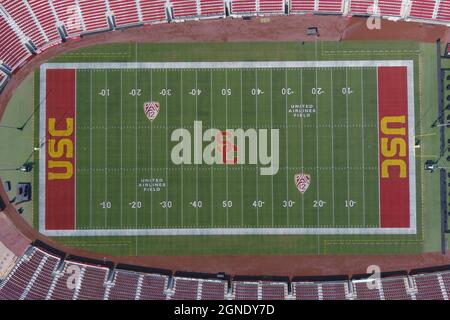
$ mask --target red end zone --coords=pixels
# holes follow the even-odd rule
[[[75,106],[76,71],[72,69],[66,69],[54,70],[50,69],[46,71],[46,159],[45,163],[46,167],[45,216],[45,230],[73,230],[75,226]]]
[[[407,67],[378,67],[378,115],[379,135],[380,205],[380,227],[385,228],[410,228],[410,199],[409,168],[408,121],[408,88]]]

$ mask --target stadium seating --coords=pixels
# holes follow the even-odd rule
[[[381,280],[383,290],[384,300],[411,300],[411,295],[407,293],[406,278],[404,277],[392,277],[390,278],[385,278]]]
[[[396,276],[378,279],[376,289],[368,289],[366,280],[354,280],[349,283],[345,280],[327,281],[296,281],[291,283],[292,292],[288,294],[288,283],[281,281],[244,281],[236,280],[231,282],[232,291],[228,291],[228,281],[217,279],[202,279],[194,277],[172,277],[160,274],[130,271],[115,269],[110,277],[111,270],[107,267],[71,261],[61,262],[60,258],[36,247],[30,246],[23,256],[17,261],[3,282],[0,283],[0,300],[14,299],[39,300],[47,299],[56,300],[88,299],[105,300],[163,300],[168,299],[181,300],[185,299],[222,300],[226,299],[247,300],[280,300],[294,298],[298,300],[362,300],[366,299],[401,300],[449,299],[448,294],[450,287],[450,271],[423,273],[412,276],[410,286],[407,276]],[[78,281],[75,281],[75,274],[79,274]]]
[[[402,9],[402,0],[379,0],[378,3],[378,9],[377,13],[378,13],[383,16],[387,16],[400,17]]]
[[[419,300],[440,300],[444,299],[444,295],[438,278],[438,274],[422,274],[413,277],[415,284],[417,288],[416,299]]]
[[[296,283],[292,283],[293,293],[295,297],[296,300],[319,300],[319,288],[318,284],[311,282],[298,282]]]
[[[315,8],[315,0],[291,0],[291,4],[290,11],[293,12],[314,12]]]
[[[108,295],[109,300],[135,300],[140,276],[138,273],[133,272],[129,272],[117,270],[111,287],[109,293],[109,297]]]
[[[0,62],[2,62],[6,65],[13,70],[20,66],[25,60],[31,56],[31,54],[27,48],[23,45],[22,41],[14,31],[10,27],[4,18],[0,16],[0,33],[2,36],[0,50]]]
[[[58,43],[61,42],[61,38],[57,30],[57,23],[53,14],[50,5],[48,1],[34,0],[28,0],[29,5],[36,18],[44,32],[48,40],[48,44]]]
[[[435,8],[436,0],[411,0],[412,3],[410,12],[409,17],[413,18],[424,19],[433,19],[434,12]]]
[[[376,10],[375,12],[376,8],[374,6],[374,0],[352,0],[350,3],[350,14],[366,15],[379,13]]]
[[[82,18],[81,11],[79,7],[74,0],[53,0],[52,3],[53,7],[55,10],[59,24],[64,26],[69,37],[74,37],[78,36],[85,31],[84,22]]]
[[[279,13],[279,14],[284,12],[284,1],[282,0],[260,0],[259,3],[259,8],[257,11],[260,13]]]
[[[1,2],[3,6],[14,20],[22,32],[38,47],[42,47],[48,41],[45,36],[43,32],[39,29],[36,23],[37,19],[23,4],[22,6],[22,1],[18,0],[5,0]]]
[[[441,0],[439,6],[439,8],[437,14],[436,19],[442,21],[450,22],[450,0]]]
[[[144,275],[142,282],[142,286],[140,289],[140,297],[139,295],[140,300],[165,300],[166,298],[165,292],[164,292],[167,287],[168,277],[166,276],[152,274],[150,275]]]
[[[121,27],[129,25],[137,24],[142,22],[139,16],[138,9],[135,1],[119,0],[109,0],[109,5],[111,12],[115,19],[116,26]]]
[[[224,4],[223,0],[200,0],[200,11],[201,15],[209,15],[214,16],[212,15],[223,16],[224,14]]]
[[[171,1],[172,5],[174,18],[179,18],[194,17],[198,15],[199,15],[197,5],[197,1],[195,0],[173,0]]]
[[[201,299],[204,300],[224,300],[227,293],[227,282],[225,281],[210,280],[206,280],[202,282],[201,291]]]
[[[370,288],[368,287],[369,282],[366,281],[352,281],[353,289],[356,296],[358,300],[380,300],[382,296],[381,297],[380,285],[382,284],[378,280],[375,284],[371,282],[370,281],[370,285],[374,286]]]
[[[342,13],[343,11],[343,1],[341,0],[322,0],[318,1],[318,6],[317,10],[318,12],[329,13]]]
[[[258,294],[258,283],[256,282],[242,282],[238,281],[233,283],[233,294],[235,299],[238,300],[258,300],[259,295]]]
[[[106,7],[105,0],[78,0],[79,5],[85,26],[86,31],[91,32],[89,31],[94,31],[104,29],[108,29],[109,27],[107,20],[106,14],[107,12]]]
[[[285,283],[267,282],[263,282],[261,285],[262,296],[262,300],[285,300],[288,294],[287,284]]]
[[[256,13],[256,1],[254,0],[233,0],[231,3],[231,11],[233,14],[250,13]]]
[[[144,22],[149,23],[158,22],[162,22],[166,21],[166,9],[165,5],[166,1],[164,0],[140,0],[140,5],[142,16],[143,23]]]

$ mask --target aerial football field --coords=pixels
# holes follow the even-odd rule
[[[97,250],[95,243],[102,243],[108,252],[120,254],[149,254],[170,247],[173,252],[181,251],[206,253],[221,245],[219,252],[232,252],[241,246],[252,253],[276,251],[281,246],[302,253],[323,253],[327,241],[362,243],[342,253],[375,252],[415,252],[421,235],[420,159],[416,154],[422,151],[415,146],[415,138],[421,131],[416,119],[420,103],[417,98],[418,68],[419,59],[413,54],[399,54],[395,56],[317,57],[317,43],[310,51],[315,55],[301,54],[297,57],[278,57],[275,53],[264,59],[249,59],[250,52],[218,61],[182,56],[165,61],[138,57],[137,47],[132,59],[107,58],[101,61],[91,52],[69,55],[42,65],[35,78],[36,100],[40,101],[39,117],[35,131],[40,145],[38,187],[41,192],[35,224],[41,232],[71,245]],[[127,45],[115,45],[123,51]],[[201,250],[193,249],[199,242]]]

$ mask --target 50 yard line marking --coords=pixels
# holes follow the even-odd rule
[[[210,166],[211,174],[211,227],[214,227],[214,166]],[[211,127],[213,127],[213,72],[211,68],[210,73],[210,101],[211,99],[210,108],[210,117]]]
[[[229,165],[225,164],[226,172],[226,196],[228,202],[229,200],[229,189],[228,170],[228,166]],[[225,108],[226,124],[225,126],[227,131],[228,121],[228,94],[226,94],[225,97],[225,101],[226,106]],[[226,211],[226,225],[228,228],[229,222],[229,209],[227,204]],[[228,91],[228,71],[226,68],[225,73],[225,82],[226,82],[225,86],[227,89]]]
[[[181,225],[184,226],[184,165],[185,164],[181,163]],[[180,97],[181,117],[181,128],[183,128],[183,70],[181,70],[180,73],[181,93]]]
[[[196,198],[197,204],[195,210],[196,208],[196,226],[200,225],[199,224],[198,207],[199,195],[198,188],[199,190],[198,184],[199,186],[198,177],[198,164],[196,167]],[[198,69],[196,69],[195,72],[195,78],[196,78],[195,82],[196,90],[195,101],[196,107],[195,105],[196,115],[196,120],[198,120]]]
[[[304,170],[304,134],[303,121],[303,117],[301,117],[301,167],[301,171],[303,174]],[[300,92],[301,98],[301,105],[303,105],[303,69],[300,69],[300,88],[301,94]],[[302,224],[304,227],[305,223],[304,202],[304,197],[302,194],[301,198],[301,202]]]
[[[243,195],[244,191],[243,184],[243,166],[241,166],[241,212],[241,225],[244,226],[244,210],[243,205],[244,199],[243,201],[244,196]],[[240,95],[240,106],[241,124],[242,129],[243,127],[243,89],[242,72],[242,68],[240,71],[240,86],[241,90]]]
[[[150,152],[150,169],[151,179],[153,179],[153,123],[151,120],[150,126],[151,136],[150,141],[151,145]],[[152,228],[153,226],[153,192],[154,191],[150,192],[151,201],[150,210],[150,224]],[[150,72],[150,82],[151,80],[150,87],[150,93],[151,101],[153,101],[153,69],[151,69]]]
[[[167,138],[166,139],[166,171],[166,203],[168,200],[168,190],[169,186],[168,177],[168,142]],[[166,93],[165,97],[166,107],[166,117],[165,122],[166,126],[166,138],[169,137],[168,132],[168,96]],[[168,71],[166,68],[165,73],[165,87],[167,91],[168,83]],[[166,205],[166,228],[168,225],[168,208]]]

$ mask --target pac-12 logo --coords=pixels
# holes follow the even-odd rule
[[[406,116],[386,116],[381,119],[381,152],[382,156],[381,171],[381,178],[393,178],[393,170],[390,168],[396,167],[397,168],[399,178],[407,178],[407,164],[406,159],[407,153],[406,130]]]
[[[56,129],[56,118],[48,118],[48,132],[50,136],[48,140],[48,153],[49,159],[47,163],[48,180],[67,180],[72,178],[73,174],[73,167],[74,147],[73,142],[74,122],[74,118],[65,118],[65,128]]]

